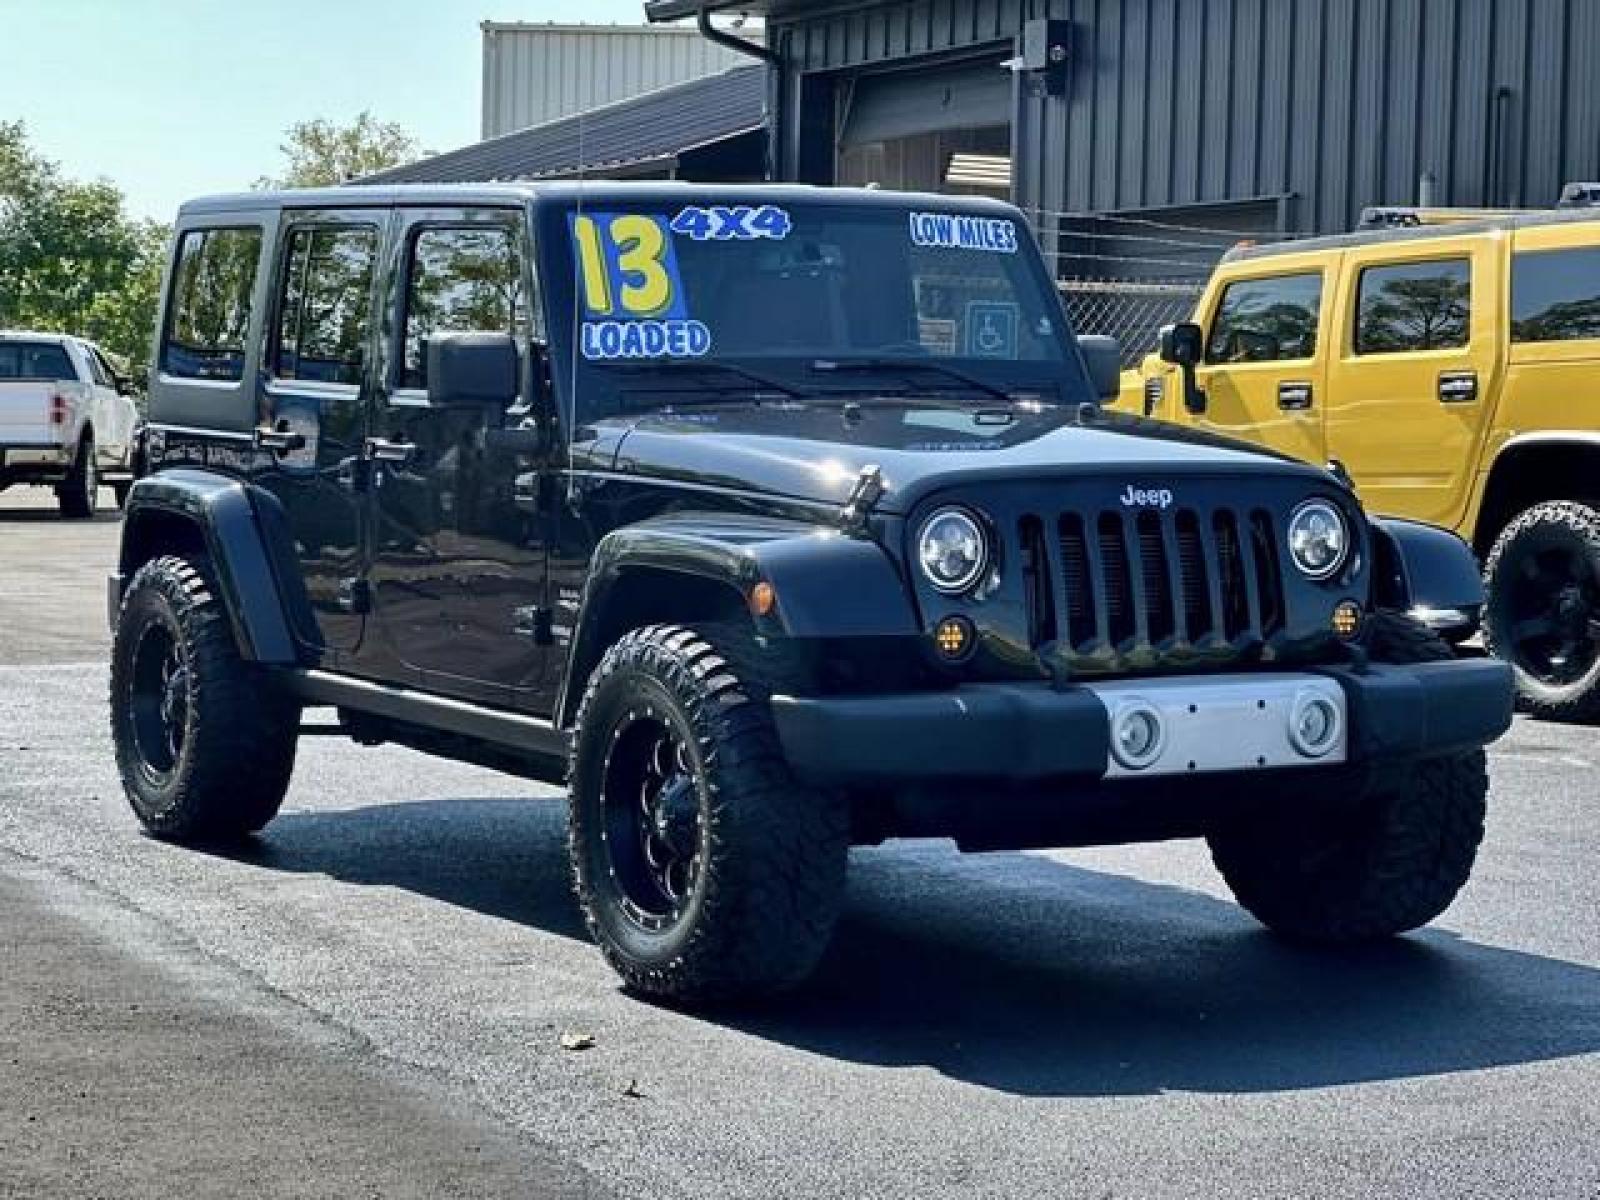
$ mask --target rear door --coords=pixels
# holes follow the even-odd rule
[[[287,446],[260,458],[257,481],[280,501],[318,627],[320,649],[342,668],[361,640],[369,599],[365,580],[368,497],[359,472],[376,380],[372,363],[377,331],[378,290],[377,271],[389,234],[389,209],[285,210],[272,266],[272,301],[268,313],[259,426],[267,440],[291,439]]]
[[[1453,528],[1463,520],[1501,370],[1498,314],[1502,306],[1501,234],[1378,242],[1347,251],[1334,309],[1336,326],[1329,370],[1328,453],[1348,468],[1367,507],[1379,514],[1403,516]]]
[[[1326,460],[1323,421],[1326,379],[1320,347],[1326,324],[1325,256],[1287,255],[1250,262],[1230,273],[1228,282],[1216,294],[1215,308],[1201,323],[1206,332],[1206,358],[1197,371],[1198,383],[1206,398],[1205,412],[1191,419],[1201,427],[1263,445],[1302,460],[1320,464]]]
[[[371,575],[376,633],[362,652],[363,671],[492,705],[529,707],[546,666],[546,541],[538,504],[543,464],[530,431],[532,397],[526,369],[539,318],[526,209],[476,207],[402,210],[397,218],[388,309],[390,327],[381,393],[374,410],[372,433],[385,444],[407,446],[405,461],[380,465],[375,483]],[[427,341],[444,332],[510,332],[523,352],[523,395],[507,411],[483,405],[430,408],[427,395]]]

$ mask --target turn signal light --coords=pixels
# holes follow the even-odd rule
[[[1346,639],[1352,638],[1359,632],[1362,621],[1362,608],[1356,601],[1346,599],[1340,602],[1334,609],[1331,622],[1334,632],[1340,637]]]
[[[771,584],[765,581],[761,581],[754,585],[749,592],[748,602],[751,612],[758,617],[764,617],[768,615],[774,610],[776,603],[776,595],[775,590]]]
[[[940,656],[949,661],[957,661],[967,656],[975,643],[975,632],[970,620],[962,616],[951,616],[940,621],[934,630],[934,644]]]

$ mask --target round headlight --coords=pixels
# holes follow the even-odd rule
[[[1328,501],[1313,499],[1305,502],[1295,509],[1290,519],[1287,538],[1290,555],[1299,570],[1313,580],[1326,579],[1335,574],[1343,564],[1349,552],[1349,533],[1345,519],[1334,505]]]
[[[923,523],[918,541],[918,557],[923,573],[933,587],[945,594],[956,594],[969,590],[982,576],[989,562],[988,542],[982,528],[974,517],[959,508],[945,508],[935,512]]]

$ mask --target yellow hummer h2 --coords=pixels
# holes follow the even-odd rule
[[[1191,323],[1163,329],[1161,352],[1146,359],[1118,404],[1260,443],[1308,461],[1341,463],[1370,511],[1451,528],[1473,544],[1484,564],[1486,601],[1481,621],[1490,650],[1515,664],[1523,707],[1562,720],[1600,717],[1600,208],[1530,214],[1496,214],[1472,220],[1388,210],[1374,215],[1382,228],[1267,247],[1235,249],[1217,267]],[[1440,627],[1469,622],[1472,614],[1429,614]]]

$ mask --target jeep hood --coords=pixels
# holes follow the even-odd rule
[[[894,400],[847,405],[834,402],[729,403],[682,408],[602,423],[611,428],[595,430],[600,442],[615,447],[609,466],[622,473],[678,483],[763,493],[824,504],[844,504],[863,467],[877,465],[887,490],[877,506],[880,511],[907,513],[926,494],[944,487],[988,481],[1108,474],[1137,487],[1158,487],[1174,477],[1302,474],[1326,482],[1326,472],[1246,444],[1190,429],[1088,407],[954,406],[945,401]]]

